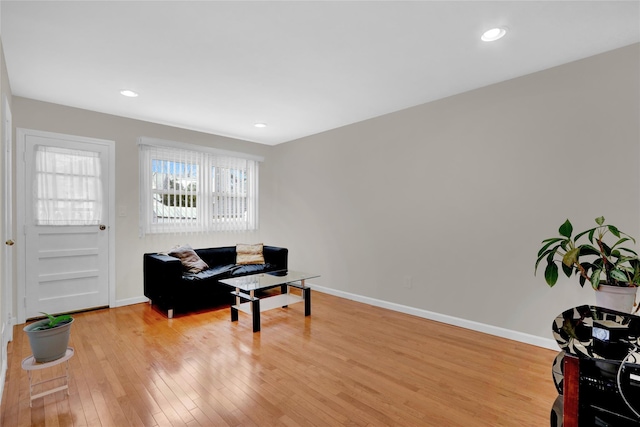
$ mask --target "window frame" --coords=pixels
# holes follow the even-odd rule
[[[206,232],[229,232],[254,231],[258,229],[259,171],[259,163],[265,160],[262,157],[192,144],[141,137],[138,141],[139,151],[140,185],[140,238],[146,234]],[[153,187],[153,160],[181,163],[185,164],[184,169],[196,169],[196,189],[187,193],[160,191]],[[195,195],[196,199],[195,213],[196,219],[182,221],[170,221],[160,224],[155,218],[154,199],[157,194]],[[242,185],[245,190],[244,195],[222,193],[215,188],[214,170],[226,169],[230,175],[232,170],[239,170],[243,172],[245,181]],[[242,219],[214,218],[214,202],[222,195],[227,202],[230,198],[242,197],[246,212]],[[190,167],[185,165],[195,165]]]

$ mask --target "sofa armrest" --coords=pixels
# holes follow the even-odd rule
[[[174,291],[180,288],[180,282],[182,278],[182,265],[180,260],[172,256],[154,253],[144,254],[143,266],[144,284],[144,295],[154,303],[169,309],[173,307],[175,300]]]
[[[280,270],[288,270],[288,249],[286,248],[270,246],[263,246],[263,254],[266,262],[275,266]]]

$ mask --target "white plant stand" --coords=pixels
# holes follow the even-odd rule
[[[66,390],[66,395],[69,396],[69,359],[74,356],[74,349],[68,346],[65,355],[62,357],[53,361],[42,363],[36,362],[33,355],[29,356],[22,361],[22,369],[28,371],[29,383],[30,407],[32,407],[32,401],[36,399],[59,391]],[[60,364],[66,362],[65,375],[41,381],[36,383],[32,383],[32,371],[44,369],[59,365]],[[37,394],[33,394],[34,387],[63,378],[65,381],[64,385],[41,392]]]

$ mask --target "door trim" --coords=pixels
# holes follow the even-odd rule
[[[17,324],[26,323],[26,285],[25,281],[26,271],[26,238],[25,234],[26,226],[24,216],[19,213],[24,212],[26,204],[26,176],[25,149],[27,136],[35,136],[49,138],[59,138],[79,142],[93,143],[107,146],[109,159],[109,169],[108,192],[107,198],[110,222],[108,226],[109,245],[108,282],[109,307],[114,307],[116,302],[115,275],[115,165],[115,141],[28,129],[16,128],[16,183],[17,233],[20,237],[17,241],[16,247],[17,261],[17,283],[16,312]]]
[[[4,242],[0,242],[2,246],[2,252],[4,271],[0,272],[2,279],[0,289],[2,309],[0,311],[2,315],[0,322],[0,340],[2,348],[0,350],[0,399],[2,398],[8,369],[8,343],[13,340],[13,309],[14,305],[13,298],[14,276],[13,262],[14,248],[5,244]],[[6,94],[2,100],[2,127],[1,144],[3,152],[2,158],[4,163],[2,200],[1,205],[4,213],[2,231],[3,240],[7,241],[15,239],[13,228],[13,202],[12,198],[13,190],[12,184],[13,180],[12,175],[13,168],[12,151],[13,136],[11,108]]]
[[[4,199],[2,203],[4,214],[3,235],[5,239],[15,240],[13,224],[13,196],[14,192],[13,185],[13,144],[12,113],[8,99],[5,95],[3,98],[3,126],[2,145],[4,152]],[[2,291],[3,306],[2,315],[3,328],[7,329],[3,334],[3,350],[7,350],[4,346],[6,343],[13,340],[14,304],[13,299],[14,277],[14,265],[13,263],[15,250],[5,244],[3,248],[5,267],[3,274],[3,282],[5,287]]]

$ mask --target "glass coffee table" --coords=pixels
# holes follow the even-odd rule
[[[305,285],[305,280],[318,277],[320,275],[288,270],[257,274],[220,280],[219,282],[236,289],[231,293],[236,297],[235,305],[231,305],[231,321],[238,321],[238,310],[253,316],[253,332],[260,332],[260,312],[280,307],[285,308],[289,305],[305,301],[305,316],[309,316],[311,312],[311,289]],[[281,293],[260,298],[255,296],[255,291],[270,289],[281,286]],[[290,292],[292,287],[302,290],[301,296]]]

